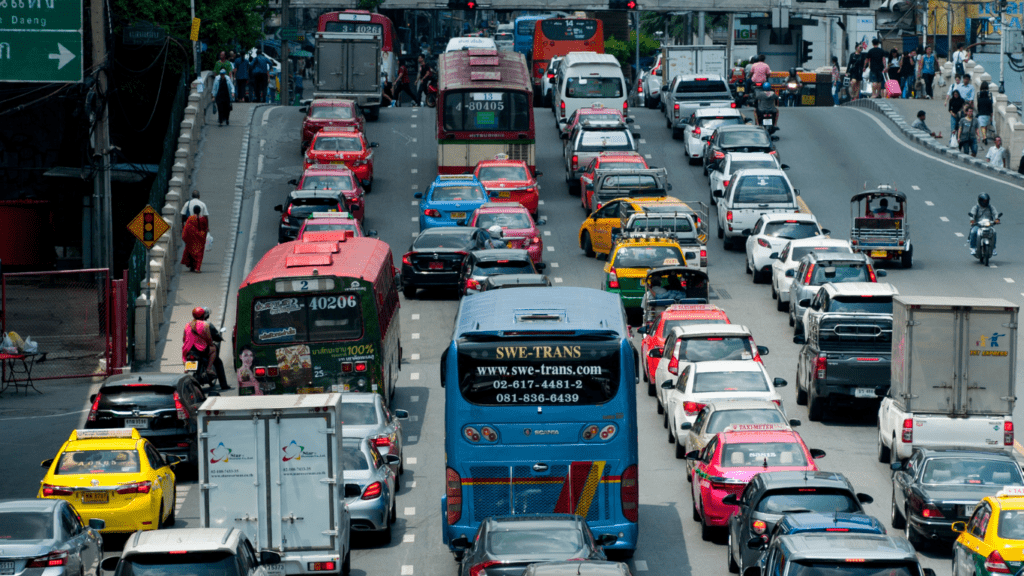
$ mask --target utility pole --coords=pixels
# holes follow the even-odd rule
[[[112,240],[111,199],[109,123],[106,99],[101,99],[101,105],[97,108],[92,163],[100,165],[94,172],[94,187],[92,207],[93,213],[93,266],[114,270]],[[96,71],[95,75],[96,81],[95,88],[96,94],[108,95],[108,87],[106,61],[107,56],[104,2],[100,0],[90,0],[90,24],[92,48],[92,61]]]
[[[289,89],[290,73],[289,50],[289,39],[282,35],[281,54],[281,69],[278,80],[281,86],[279,95],[281,99],[281,104],[286,106],[291,104],[291,90]],[[286,30],[291,23],[290,12],[290,0],[282,0],[282,19],[281,24],[282,30]]]
[[[641,74],[640,63],[640,12],[638,9],[635,13],[635,32],[636,36],[635,41],[635,72],[633,80],[635,85]],[[642,102],[637,106],[643,106]]]
[[[705,12],[701,11],[696,13],[698,18],[697,27],[698,38],[697,43],[699,45],[705,45]]]

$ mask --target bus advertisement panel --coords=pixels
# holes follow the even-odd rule
[[[497,291],[479,294],[462,300],[453,338],[441,361],[441,380],[445,390],[445,434],[446,490],[442,504],[443,541],[448,544],[457,536],[474,534],[482,520],[490,516],[535,513],[572,513],[585,519],[595,534],[615,534],[616,543],[605,548],[632,551],[636,548],[638,533],[638,457],[636,407],[636,353],[631,344],[622,305],[609,293],[587,288],[521,288],[513,300]]]
[[[386,243],[370,238],[345,238],[335,242],[287,242],[272,248],[253,269],[238,290],[234,345],[240,395],[338,392],[357,391],[383,394],[386,404],[393,395],[401,358],[397,285],[390,247]]]
[[[576,19],[558,18],[537,21],[534,25],[531,68],[532,83],[538,95],[542,77],[546,72],[552,58],[556,56],[564,56],[571,52],[589,52],[604,53],[604,37],[602,21],[594,19]]]
[[[479,161],[492,159],[499,154],[506,154],[510,160],[525,160],[532,173],[536,173],[535,148],[535,130],[532,101],[532,91],[524,58],[519,53],[489,50],[465,50],[441,54],[439,58],[439,92],[437,108],[438,152],[438,174],[471,173]]]

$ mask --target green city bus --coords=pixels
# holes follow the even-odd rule
[[[287,242],[274,247],[256,265],[238,289],[234,348],[240,395],[341,392],[377,392],[389,403],[394,393],[401,360],[398,287],[390,247],[378,239],[356,237],[334,242]]]

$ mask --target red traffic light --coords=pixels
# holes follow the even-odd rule
[[[466,2],[466,8],[469,9],[475,9],[476,7],[476,2],[475,2],[471,0],[471,1]]]
[[[628,0],[626,4],[627,8],[628,9],[633,10],[637,8],[637,2],[634,0]]]

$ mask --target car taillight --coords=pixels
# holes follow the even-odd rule
[[[675,104],[674,105],[674,111],[677,112],[679,111],[680,107],[681,106],[677,103]]]
[[[876,276],[875,272],[872,267],[869,266],[868,269],[869,277],[869,281],[872,282],[876,282]]]
[[[1012,421],[1005,421],[1004,424],[1004,446],[1014,446],[1014,426]]]
[[[827,359],[824,355],[820,355],[815,362],[815,371],[817,379],[825,379],[827,374]]]
[[[765,248],[771,248],[771,244],[766,240],[762,238],[758,238],[758,245]]]
[[[990,573],[1000,573],[1007,574],[1011,573],[1009,568],[998,551],[994,550],[988,555],[984,564],[985,569]]]
[[[700,252],[700,266],[703,268],[707,267],[707,250],[705,249],[701,249]]]
[[[608,283],[610,288],[619,288],[619,284],[615,268],[611,268],[608,273]]]
[[[673,354],[672,358],[671,358],[667,368],[669,372],[674,375],[678,375],[678,358]]]
[[[730,180],[725,180],[723,183],[723,187],[726,188],[729,186],[730,182]]]
[[[781,408],[782,404],[781,400],[778,399],[774,399],[771,401]]]
[[[540,237],[538,236],[534,236],[531,240],[531,244],[539,244],[541,241]]]
[[[70,487],[66,487],[44,484],[43,487],[43,492],[44,496],[69,496],[74,493],[74,489]]]
[[[730,211],[727,211],[726,218],[727,222],[732,223],[733,219],[733,213],[730,209]]]
[[[446,470],[446,517],[448,525],[452,525],[460,520],[462,511],[462,487],[460,475],[453,469],[449,467]]]
[[[720,160],[724,159],[725,155],[724,152],[723,152],[719,150],[715,150],[713,154],[713,158],[716,160]]]
[[[565,118],[566,114],[566,110],[565,103],[563,100],[561,103],[560,101],[560,114],[562,118]]]
[[[363,500],[370,500],[375,499],[381,496],[382,492],[382,484],[379,482],[373,482],[365,489],[363,494],[361,498]]]
[[[470,290],[480,290],[480,283],[474,279],[470,278],[466,280],[465,287],[467,291]]]
[[[282,214],[281,221],[283,223],[287,224],[289,221],[289,216],[286,212],[285,214]]]
[[[404,254],[402,258],[402,263],[405,265],[412,265],[410,257],[410,256],[414,253],[411,252]]]
[[[736,108],[737,106],[736,102],[732,102],[730,105],[730,108]]]
[[[487,568],[497,565],[501,564],[501,562],[496,560],[490,560],[483,562],[479,563],[472,566],[469,571],[470,576],[481,576]]]
[[[547,73],[547,78],[550,80],[554,78],[555,75],[551,73],[549,73],[548,75]]]
[[[908,418],[903,420],[902,433],[901,438],[903,443],[912,443],[913,439],[913,418]],[[895,449],[895,446],[892,448]]]
[[[98,393],[95,398],[88,416],[88,421],[93,422],[97,420],[97,415],[101,398],[101,394]]]
[[[700,136],[701,134],[701,128],[699,127],[695,127],[693,132],[695,136]]]
[[[336,563],[332,561],[327,561],[325,562],[308,562],[307,567],[309,571],[337,571]]]
[[[751,529],[753,533],[760,535],[765,534],[767,527],[766,521],[761,520],[754,520],[751,524]]]
[[[189,416],[186,408],[182,402],[179,393],[175,391],[173,398],[175,406],[177,417],[180,420],[188,420]]]
[[[628,110],[628,101],[624,100],[622,106],[623,116],[624,114],[624,117]]]
[[[705,406],[705,404],[698,403],[696,402],[688,401],[684,403],[684,410],[687,415],[695,415],[701,411]]]
[[[599,203],[595,205],[594,209],[595,211],[600,210],[603,206],[603,204]]]
[[[770,153],[768,154],[773,155],[777,155],[777,151],[776,150],[772,150],[768,152]]]
[[[439,211],[435,209],[425,209],[424,211],[424,215],[430,217],[440,217],[441,215]]]
[[[815,264],[812,264],[808,266],[808,268],[803,281],[805,285],[810,283]]]
[[[152,485],[151,481],[143,481],[141,482],[137,482],[120,485],[115,491],[118,494],[149,494]]]
[[[571,159],[572,166],[573,170],[579,169],[578,168],[578,155],[573,155]]]
[[[638,470],[637,465],[632,465],[623,471],[620,482],[620,500],[624,517],[629,521],[634,523],[638,522],[638,497],[639,493],[638,484]]]
[[[44,568],[62,566],[67,565],[68,552],[65,550],[61,550],[48,553],[47,555],[31,559],[26,563],[26,568]]]
[[[921,512],[922,517],[927,518],[944,518],[943,514],[935,505],[931,504],[926,504]]]

